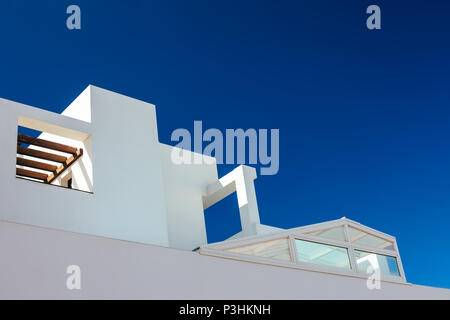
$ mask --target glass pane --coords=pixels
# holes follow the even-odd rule
[[[336,240],[346,241],[344,228],[345,227],[342,226],[329,229],[321,230],[307,233],[309,234],[321,237]]]
[[[351,242],[356,243],[354,244],[359,244],[376,248],[391,250],[395,250],[392,242],[383,239],[369,234],[367,233],[351,227],[349,227],[349,234]]]
[[[226,251],[248,255],[274,259],[286,261],[291,261],[288,240],[287,238],[283,238],[249,245],[228,249],[224,250]]]
[[[401,276],[398,269],[397,261],[395,257],[388,256],[357,250],[355,250],[355,256],[357,264],[358,272],[372,274],[375,270],[379,270],[381,275]]]
[[[307,241],[296,239],[295,241],[297,253],[297,257],[299,261],[317,264],[350,269],[350,263],[347,250],[348,249],[339,247],[323,244]]]

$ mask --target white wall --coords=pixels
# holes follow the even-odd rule
[[[381,290],[368,290],[364,279],[231,260],[201,255],[196,252],[154,246],[17,224],[0,222],[0,299],[450,299],[450,290],[406,284],[381,283]],[[66,285],[66,267],[75,264],[81,267],[81,290],[67,290]]]
[[[155,105],[150,104],[90,85],[66,109],[61,115],[1,99],[0,104],[0,148],[5,151],[0,158],[0,220],[4,220],[91,234],[114,238],[191,250],[207,243],[202,196],[206,193],[207,186],[218,181],[215,159],[207,156],[210,164],[176,165],[172,162],[171,153],[175,148],[158,142]],[[15,178],[16,137],[18,124],[44,132],[41,138],[84,149],[83,157],[55,181],[54,185],[60,185],[68,173],[72,175],[74,188],[91,193],[85,193]]]
[[[158,141],[155,106],[144,102],[102,89],[90,85],[78,100],[79,105],[89,103],[89,106],[82,105],[81,109],[85,115],[87,109],[91,110],[91,123],[45,111],[0,98],[0,149],[2,153],[0,157],[0,220],[10,221],[98,235],[127,240],[169,246],[160,151],[160,145]],[[16,178],[15,169],[18,122],[22,125],[32,128],[37,125],[48,133],[83,141],[90,137],[92,145],[93,193],[86,193]]]
[[[205,194],[207,185],[211,184],[218,180],[217,169],[214,158],[212,158],[212,164],[179,164],[175,165],[171,160],[171,152],[176,147],[160,144],[162,168],[164,179],[164,188],[166,204],[169,238],[170,247],[191,250],[199,246],[207,243],[207,239],[203,206],[202,195]],[[192,155],[195,153],[187,152]]]

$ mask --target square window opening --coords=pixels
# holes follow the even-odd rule
[[[93,192],[92,175],[92,166],[90,154],[90,136],[84,141],[80,141],[18,125],[17,134],[16,177],[41,183],[63,187],[71,189],[89,192]]]

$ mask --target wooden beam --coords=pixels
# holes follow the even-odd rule
[[[16,164],[19,165],[34,168],[43,170],[53,172],[57,170],[57,166],[46,163],[36,161],[19,157],[17,157]]]
[[[47,174],[35,171],[18,168],[16,168],[16,175],[27,177],[45,181],[47,180],[48,176]]]
[[[54,142],[42,139],[29,136],[21,134],[18,134],[18,142],[42,147],[58,151],[75,155],[76,154],[78,149],[67,145]]]
[[[49,153],[34,149],[22,147],[23,146],[18,146],[17,149],[17,153],[20,154],[43,159],[55,162],[64,163],[67,161],[67,157],[50,153]]]
[[[56,169],[56,171],[51,174],[47,177],[46,182],[50,184],[51,183],[57,178],[67,169],[79,159],[83,154],[83,149],[78,149],[75,155],[67,159],[61,166]]]

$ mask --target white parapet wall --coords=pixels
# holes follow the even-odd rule
[[[202,255],[197,252],[136,243],[12,223],[0,222],[0,299],[450,299],[450,290],[402,283],[381,282],[380,289],[368,289],[365,279],[319,272],[302,270]],[[71,264],[80,267],[80,290],[67,288],[66,283],[69,276],[66,271]]]
[[[218,181],[217,174],[217,168],[213,157],[208,164],[204,163],[200,164],[174,164],[171,159],[171,152],[176,147],[160,144],[162,169],[164,178],[164,189],[166,204],[169,239],[170,247],[191,250],[196,248],[202,244],[207,243],[206,229],[202,196],[206,191],[207,186]]]

